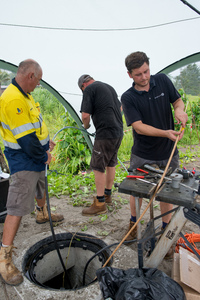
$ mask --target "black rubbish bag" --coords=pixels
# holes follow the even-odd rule
[[[182,288],[178,283],[168,276],[163,272],[155,268],[151,268],[133,269],[123,270],[115,268],[110,267],[106,267],[97,270],[96,274],[98,279],[101,291],[104,299],[110,298],[114,300],[130,300],[134,299],[139,300],[151,300],[149,299],[158,300],[186,300],[184,292]]]

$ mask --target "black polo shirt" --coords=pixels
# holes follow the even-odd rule
[[[95,127],[96,131],[96,139],[107,139],[118,138],[123,136],[123,125],[122,116],[120,108],[121,107],[121,103],[118,98],[117,94],[113,87],[105,83],[98,81],[96,81],[86,87],[83,92],[83,98],[81,106],[81,112],[89,113],[92,117],[93,123]]]
[[[181,97],[173,85],[170,79],[164,74],[157,74],[150,77],[150,88],[148,92],[144,91],[137,91],[134,87],[134,85],[123,94],[121,100],[127,124],[129,126],[133,123],[141,120],[145,124],[164,130],[174,129],[174,123],[171,106],[177,99]],[[134,144],[132,148],[132,153],[142,158],[153,160],[161,160],[168,159],[174,144],[171,140],[167,138],[148,136],[137,134],[133,129],[134,140]],[[177,148],[174,154],[178,153]]]

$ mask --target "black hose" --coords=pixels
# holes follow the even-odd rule
[[[46,197],[47,207],[49,219],[51,231],[55,246],[59,259],[64,271],[64,273],[67,279],[70,289],[72,288],[70,281],[70,279],[68,275],[67,270],[63,261],[62,257],[60,253],[60,251],[56,238],[53,226],[51,214],[50,204],[49,200],[48,187],[47,170],[48,166],[47,164],[45,167],[45,185]],[[87,134],[93,136],[96,134],[92,134],[88,133],[84,128],[79,128],[71,126],[66,126],[68,127],[64,127],[57,132],[54,136],[52,140],[54,140],[58,133],[65,129],[71,128],[76,129],[87,132]]]
[[[89,264],[95,257],[108,248],[118,245],[118,242],[114,243],[110,245],[108,245],[101,249],[92,256],[87,262],[84,269],[83,274],[83,286],[85,286],[85,278],[87,269]],[[136,242],[137,240],[138,239],[134,239],[129,241],[124,241],[123,244],[127,244]],[[94,281],[90,282],[90,284],[94,282],[96,280],[92,280]]]
[[[64,127],[57,132],[54,136],[52,140],[54,140],[58,133],[65,129],[71,129],[69,128],[74,129],[75,129],[86,132],[87,134],[94,137],[95,135],[95,133],[90,134],[86,129],[72,126],[68,126]]]
[[[59,246],[58,246],[56,238],[53,227],[51,215],[50,205],[48,191],[47,169],[47,167],[48,167],[46,164],[45,173],[45,187],[46,193],[47,207],[49,218],[52,235],[58,255],[60,261],[63,268],[65,274],[67,278],[70,288],[72,288],[71,285],[69,277],[66,270],[65,265],[62,259],[60,252]],[[95,136],[95,133],[91,134],[85,129],[72,126],[66,126],[59,130],[54,136],[52,140],[53,142],[58,133],[65,129],[69,129],[70,128],[80,130],[85,132],[89,135],[91,136]],[[82,285],[85,285],[85,276],[88,265],[93,258],[107,248],[107,247],[105,247],[96,253],[87,263],[84,270],[83,279],[84,284]],[[116,245],[117,243],[114,244],[109,246],[107,246],[110,247]],[[125,169],[127,171],[123,164],[120,162],[123,166]],[[129,241],[132,242],[134,241]],[[126,243],[125,241],[124,243]],[[128,241],[127,243],[129,243]]]
[[[56,238],[53,226],[51,215],[50,205],[48,192],[48,188],[47,171],[47,166],[49,165],[46,165],[45,170],[45,183],[46,195],[47,207],[49,218],[50,225],[51,229],[52,235],[54,242],[57,253],[62,266],[66,277],[69,285],[70,289],[72,288],[69,277],[67,271],[65,267],[65,265],[61,256],[60,251]]]

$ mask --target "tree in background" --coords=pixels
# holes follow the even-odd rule
[[[200,95],[200,68],[195,64],[189,64],[187,67],[181,70],[180,75],[176,76],[175,79],[174,84],[177,89],[183,88],[186,94],[188,94],[196,96]]]
[[[11,80],[10,75],[10,74],[5,71],[0,70],[0,88],[2,84],[5,84],[10,83],[10,78]]]

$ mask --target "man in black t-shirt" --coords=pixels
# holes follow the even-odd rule
[[[178,132],[174,130],[174,123],[171,106],[171,103],[174,109],[175,119],[185,127],[187,120],[187,115],[184,111],[184,104],[179,93],[177,91],[168,77],[164,74],[157,74],[150,77],[149,63],[149,59],[144,52],[134,52],[126,57],[125,62],[128,72],[129,77],[134,80],[132,87],[125,92],[121,97],[122,105],[126,120],[128,126],[132,126],[133,130],[134,142],[131,153],[130,169],[135,169],[147,164],[155,164],[162,168],[166,166],[177,137],[182,138],[184,131]],[[136,221],[136,216],[135,199],[132,195],[130,199],[131,217],[128,231],[129,231]],[[177,168],[179,158],[177,149],[176,149],[170,165],[173,170]],[[161,212],[163,214],[173,208],[172,204],[160,202]],[[169,222],[172,215],[168,214],[162,218],[162,228],[164,229]],[[131,240],[135,238],[137,230],[133,230],[126,240]],[[142,201],[142,197],[139,201],[141,207]]]
[[[105,213],[107,212],[107,208],[106,203],[111,204],[112,200],[111,195],[111,191],[115,175],[115,167],[117,164],[117,153],[121,143],[123,135],[123,124],[121,110],[121,104],[113,87],[105,83],[99,81],[95,81],[90,75],[83,75],[78,79],[78,84],[83,93],[83,97],[81,106],[82,120],[85,129],[90,128],[90,119],[91,117],[96,130],[96,134],[92,154],[90,165],[94,172],[97,195],[94,199],[93,204],[88,208],[83,209],[82,214],[86,216],[90,216]]]

